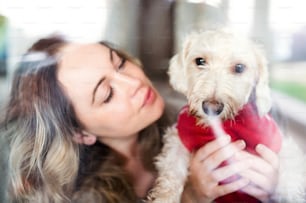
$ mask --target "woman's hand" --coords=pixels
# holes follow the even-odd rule
[[[238,173],[243,177],[250,180],[250,184],[242,189],[242,191],[262,201],[262,202],[266,202],[269,200],[269,196],[273,193],[275,188],[277,184],[278,178],[279,160],[277,154],[264,145],[259,144],[256,148],[257,156],[251,154],[244,151],[237,153],[235,158],[244,162],[245,161],[252,163],[250,168],[246,170]]]
[[[230,183],[224,184],[218,184],[222,181],[234,175],[241,173],[245,171],[251,167],[251,163],[245,156],[241,155],[241,161],[234,161],[229,164],[220,167],[220,164],[226,161],[231,159],[238,153],[242,152],[245,147],[245,142],[241,140],[236,141],[231,143],[229,136],[223,136],[205,145],[198,150],[192,155],[190,163],[190,175],[189,180],[194,192],[194,196],[197,200],[197,202],[210,202],[215,199],[219,197],[233,192],[243,188],[244,187],[249,184],[249,175],[245,174],[246,179],[244,177],[236,179]],[[253,194],[252,189],[246,191]]]

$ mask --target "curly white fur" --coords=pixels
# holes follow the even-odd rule
[[[302,151],[292,137],[284,137],[283,143],[281,151],[279,155],[280,160],[279,177],[279,181],[273,197],[274,200],[279,203],[306,203],[306,165],[305,167],[306,160],[304,152]]]
[[[251,96],[255,97],[256,105],[260,116],[264,115],[270,110],[271,106],[270,90],[268,84],[268,76],[267,61],[260,47],[251,41],[245,38],[223,30],[208,31],[193,33],[188,36],[183,45],[182,50],[171,59],[169,70],[170,84],[178,91],[184,94],[187,98],[191,111],[200,118],[199,122],[205,124],[209,123],[207,117],[203,111],[203,101],[216,101],[224,104],[224,109],[219,116],[222,120],[234,117],[244,104],[248,102]],[[156,164],[159,174],[155,186],[149,195],[149,202],[156,203],[179,203],[184,187],[185,182],[188,176],[189,153],[182,143],[177,135],[177,130],[173,127],[169,129],[164,138],[164,147],[161,153],[156,159]],[[291,138],[284,138],[281,152],[279,153],[280,161],[280,170],[279,183],[272,198],[279,202],[289,203],[294,202],[305,202],[305,184],[306,166],[305,156]],[[235,69],[237,64],[243,64],[244,67],[243,74]],[[195,58],[202,58],[206,64],[200,65],[195,63]]]
[[[187,176],[188,176],[188,170],[187,166],[189,165],[189,153],[182,143],[177,135],[177,131],[175,127],[173,127],[168,129],[164,137],[164,146],[160,156],[157,157],[156,162],[156,166],[159,172],[159,176],[156,182],[156,185],[150,193],[149,196],[149,201],[156,203],[174,203],[180,202],[180,195],[183,191]]]
[[[263,51],[258,45],[247,39],[229,32],[223,31],[204,31],[206,32],[193,33],[187,36],[181,51],[171,59],[169,70],[170,82],[174,89],[182,93],[186,96],[191,108],[203,119],[208,118],[200,112],[202,112],[202,106],[201,102],[204,100],[217,100],[225,104],[225,111],[219,116],[226,120],[231,114],[236,115],[237,111],[248,101],[253,90],[255,89],[256,103],[260,116],[265,114],[271,109],[271,103],[270,90],[268,84],[268,77],[267,61],[264,56]],[[235,65],[242,64],[246,67],[243,74],[235,73]],[[198,66],[194,63],[196,58],[203,58],[207,63],[202,66]],[[202,120],[203,123],[207,123],[207,120]]]

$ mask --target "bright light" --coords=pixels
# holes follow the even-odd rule
[[[68,36],[66,37],[76,38],[80,41],[84,41],[101,39],[105,24],[107,11],[106,4],[107,1],[103,0],[89,0],[85,1],[81,0],[68,0],[64,1],[60,0],[47,1],[37,0],[2,0],[1,5],[0,13],[4,14],[9,20],[10,25],[15,28],[16,28],[28,36],[33,37],[54,33],[61,33]]]
[[[230,0],[229,3],[228,17],[229,21],[229,26],[241,33],[244,34],[248,35],[253,25],[254,9],[254,0]]]
[[[278,48],[275,51],[276,58],[283,59],[287,59],[291,57],[291,51],[292,37],[294,33],[301,31],[306,32],[301,29],[306,29],[306,14],[305,9],[306,5],[306,1],[296,0],[270,0],[270,7],[271,9],[269,21],[270,26],[274,33],[274,39],[277,43]]]
[[[192,3],[204,3],[211,6],[218,7],[221,3],[222,0],[187,0],[187,2]]]
[[[285,33],[290,34],[295,32],[300,29],[306,25],[306,14],[305,9],[306,5],[306,1],[296,0],[271,0],[271,9],[270,22],[271,26],[274,30],[281,31]]]

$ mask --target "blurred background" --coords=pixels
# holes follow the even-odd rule
[[[72,40],[87,42],[103,40],[111,41],[141,59],[144,65],[145,71],[153,80],[169,102],[179,107],[185,103],[184,98],[169,87],[166,73],[169,59],[178,50],[185,35],[191,31],[199,29],[204,30],[214,26],[227,25],[264,45],[269,61],[271,84],[273,91],[274,108],[277,109],[276,114],[285,134],[294,136],[306,151],[306,38],[306,1],[296,0],[86,0],[1,0],[0,11],[0,104],[4,103],[8,96],[11,77],[20,56],[36,39],[55,33],[65,35]]]

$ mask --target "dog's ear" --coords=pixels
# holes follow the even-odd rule
[[[255,54],[257,62],[258,70],[258,76],[255,89],[256,93],[256,104],[259,115],[262,116],[270,111],[272,103],[272,102],[269,85],[269,77],[267,64],[267,60],[262,49],[258,46],[256,46],[255,49]]]
[[[185,59],[182,59],[182,54],[180,53],[172,57],[171,61],[170,59],[170,64],[168,72],[171,86],[176,90],[184,94],[186,94],[187,90],[187,85],[186,72],[183,61]]]
[[[184,94],[185,96],[187,93],[188,88],[187,71],[188,66],[187,68],[186,60],[189,50],[191,37],[190,36],[186,38],[181,51],[177,54],[175,55],[171,58],[168,72],[171,86],[176,90]]]

